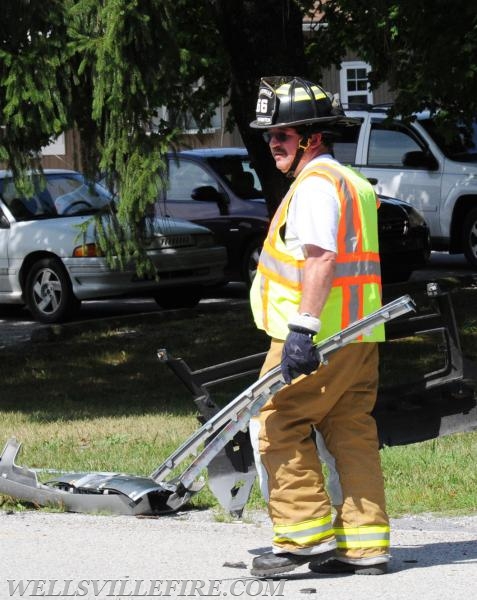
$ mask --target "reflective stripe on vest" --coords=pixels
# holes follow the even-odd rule
[[[277,525],[273,527],[274,533],[273,542],[277,544],[289,543],[301,546],[311,546],[320,542],[326,538],[332,538],[334,533],[332,525],[332,517],[331,514],[324,517],[305,521],[297,524],[289,525]]]
[[[301,288],[302,271],[304,263],[297,265],[282,261],[276,256],[274,256],[274,251],[267,248],[266,252],[262,253],[260,263],[260,270],[269,277],[279,282],[285,282],[297,289]],[[341,260],[337,258],[335,269],[335,280],[353,277],[371,276],[380,277],[380,271],[379,254],[371,252],[366,252],[360,254],[360,260]]]
[[[315,342],[334,333],[381,306],[380,265],[377,238],[376,216],[367,211],[376,210],[376,197],[370,185],[362,176],[339,164],[320,163],[302,171],[293,184],[274,215],[261,254],[257,272],[257,279],[251,289],[252,309],[258,326],[264,329],[273,337],[284,339],[287,333],[287,324],[290,311],[297,310],[301,297],[302,279],[305,260],[293,258],[280,234],[286,222],[289,204],[299,183],[309,175],[318,175],[330,181],[336,189],[339,200],[339,217],[335,271],[331,292],[321,316],[326,317],[327,327],[315,338]],[[379,341],[384,339],[383,329],[379,328],[365,341]]]
[[[363,548],[372,548],[376,547],[385,548],[389,547],[390,543],[390,526],[362,526],[364,527],[342,528],[335,528],[335,532],[338,548],[342,549]]]

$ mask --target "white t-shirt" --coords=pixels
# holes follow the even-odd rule
[[[339,220],[339,199],[335,188],[332,183],[322,177],[311,175],[299,184],[290,202],[286,225],[285,242],[287,247],[295,257],[300,259],[304,258],[303,248],[306,244],[315,245],[325,250],[337,252],[337,236]],[[326,153],[314,159],[304,167],[303,172],[321,163],[334,163],[338,162],[330,155]]]

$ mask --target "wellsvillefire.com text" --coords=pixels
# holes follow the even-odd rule
[[[8,597],[13,598],[33,598],[37,597],[52,598],[67,598],[71,597],[101,600],[108,599],[164,597],[212,597],[217,596],[244,597],[279,597],[284,595],[285,578],[280,580],[247,578],[231,580],[211,579],[207,580],[189,579],[178,580],[172,579],[124,579],[63,579],[7,579]]]

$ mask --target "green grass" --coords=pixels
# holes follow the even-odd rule
[[[171,313],[164,319],[164,313],[112,324],[69,336],[60,336],[48,342],[24,344],[0,350],[1,397],[0,402],[0,445],[13,435],[24,444],[18,462],[29,467],[85,471],[112,471],[148,475],[197,428],[196,409],[190,394],[173,373],[156,358],[157,348],[166,348],[174,356],[184,358],[193,370],[266,350],[268,343],[266,336],[255,329],[248,307],[239,306],[220,311],[212,308],[202,308],[179,320]],[[477,433],[466,433],[403,447],[384,448],[382,453],[389,513],[394,516],[420,512],[456,513],[477,511],[475,456],[477,448]],[[383,378],[390,382],[402,380],[403,372],[415,375],[418,367],[427,370],[432,363],[436,345],[432,340],[412,338],[403,344],[387,344],[382,347]],[[455,303],[465,351],[476,360],[477,311],[476,290],[458,296]],[[250,379],[212,388],[213,399],[223,406],[250,383]],[[217,507],[216,498],[205,488],[193,500],[194,506]],[[264,508],[258,489],[254,489],[248,508]],[[5,507],[18,509],[19,503],[0,498]]]
[[[385,476],[388,510],[392,516],[426,512],[453,514],[466,514],[477,511],[477,471],[475,467],[475,458],[477,454],[477,432],[458,434],[407,446],[385,448],[381,451],[383,470]]]

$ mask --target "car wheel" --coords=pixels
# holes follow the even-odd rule
[[[477,268],[477,208],[474,208],[469,212],[464,221],[463,230],[463,248],[467,261],[475,268]]]
[[[242,268],[242,275],[245,282],[250,287],[255,276],[263,244],[263,240],[255,239],[247,247],[243,255]]]
[[[201,299],[203,294],[202,288],[198,286],[192,287],[182,287],[162,290],[155,295],[154,298],[158,305],[165,309],[193,308],[198,304]]]
[[[26,303],[31,313],[36,320],[45,323],[54,323],[63,321],[79,308],[80,303],[73,294],[69,278],[63,266],[59,260],[54,258],[47,258],[34,263],[27,276],[25,288]]]

